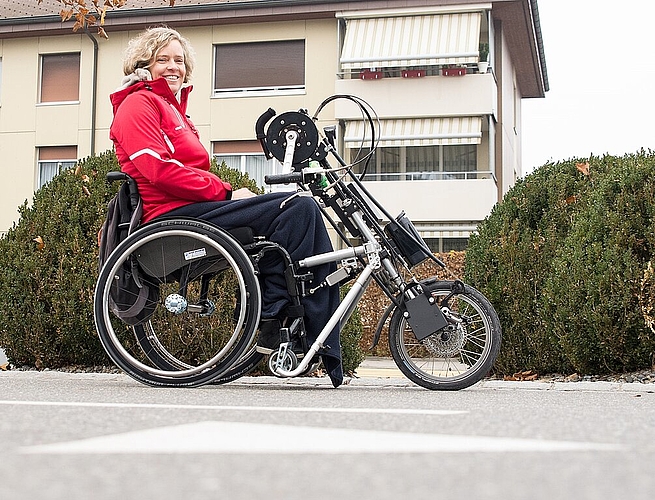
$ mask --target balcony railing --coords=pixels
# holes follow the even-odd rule
[[[367,173],[364,179],[366,181],[417,181],[428,180],[432,181],[437,180],[487,180],[491,179],[496,182],[495,174],[491,171],[474,171],[450,172],[439,171],[425,172]]]
[[[419,78],[427,76],[450,76],[455,75],[460,76],[466,74],[482,74],[487,72],[488,66],[481,71],[477,64],[468,64],[464,65],[458,65],[454,67],[450,65],[428,66],[405,68],[396,67],[373,69],[360,69],[344,70],[337,73],[337,79],[351,79],[378,80],[384,78]],[[454,69],[460,70],[455,73],[452,70]]]

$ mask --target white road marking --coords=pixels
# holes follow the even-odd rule
[[[33,406],[51,406],[74,407],[103,408],[163,409],[205,410],[228,411],[240,411],[302,413],[339,413],[362,414],[389,414],[412,415],[429,415],[440,416],[465,414],[469,411],[455,410],[439,410],[392,408],[365,408],[287,407],[249,406],[194,405],[188,404],[113,403],[97,402],[76,402],[54,401],[22,401],[0,400],[0,405]]]
[[[328,454],[427,453],[519,452],[613,451],[623,447],[611,444],[472,436],[457,436],[345,429],[322,428],[229,422],[205,421],[193,423],[91,438],[68,442],[24,447],[19,450],[26,454]]]

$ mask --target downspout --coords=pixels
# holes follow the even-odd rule
[[[99,48],[97,40],[93,35],[89,33],[88,29],[84,29],[86,34],[92,42],[94,47],[93,52],[92,86],[91,113],[91,127],[90,150],[91,157],[95,155],[96,122],[97,94],[97,81],[98,59],[98,52]]]

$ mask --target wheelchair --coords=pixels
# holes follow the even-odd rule
[[[260,364],[265,355],[256,350],[256,334],[261,312],[261,299],[259,262],[267,255],[274,254],[282,261],[286,277],[290,306],[286,308],[292,322],[283,330],[296,348],[285,353],[283,363],[276,352],[269,356],[270,370],[278,363],[288,369],[294,368],[307,350],[299,285],[293,274],[293,264],[287,251],[279,245],[254,235],[248,226],[226,231],[206,221],[189,218],[160,218],[138,228],[119,244],[107,259],[100,272],[94,296],[94,315],[97,333],[107,354],[118,367],[141,383],[157,386],[200,386],[208,383],[221,384],[234,380],[250,372]],[[113,312],[123,304],[116,304],[118,296],[131,305],[139,302],[137,294],[145,296],[137,321],[128,321]],[[108,182],[121,181],[136,184],[125,173],[109,172]],[[316,369],[319,359],[315,359],[306,372]],[[142,287],[147,287],[155,293],[141,294]],[[121,273],[129,269],[127,280],[121,279]],[[138,197],[138,191],[133,188],[132,197]]]

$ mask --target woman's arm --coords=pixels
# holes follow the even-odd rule
[[[163,113],[169,105],[162,100],[160,108],[146,92],[136,92],[126,98],[117,111],[112,126],[112,138],[142,176],[157,189],[175,198],[190,201],[219,201],[229,198],[231,194],[231,186],[209,171],[209,155],[192,131],[184,128],[176,131],[170,137],[164,132],[166,119],[176,118],[174,114],[168,116]]]

